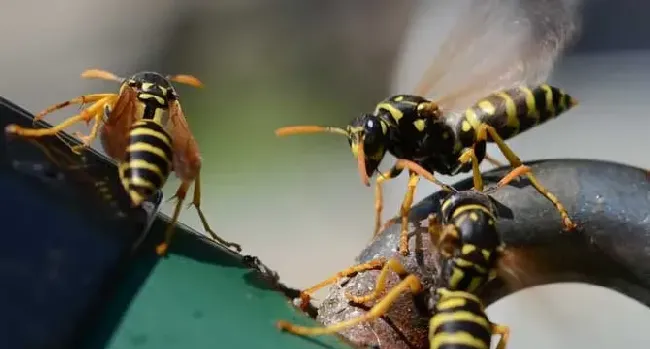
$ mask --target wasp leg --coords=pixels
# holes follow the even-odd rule
[[[118,96],[115,94],[91,94],[81,96],[53,105],[40,112],[34,116],[33,122],[34,124],[39,121],[43,119],[45,115],[49,114],[57,110],[62,109],[70,105],[77,104],[83,105],[92,102],[96,102],[104,98],[112,96]]]
[[[90,146],[92,142],[96,139],[102,120],[102,118],[107,119],[111,112],[111,108],[109,104],[105,104],[103,109],[103,113],[97,112],[94,117],[94,123],[91,131],[88,136],[84,136],[79,132],[75,132],[75,136],[79,138],[82,142],[82,144],[71,147],[71,150],[75,153],[79,154],[81,150],[82,150]]]
[[[190,181],[183,181],[177,190],[175,194],[170,200],[175,199],[177,201],[170,221],[165,231],[164,236],[164,241],[157,246],[156,249],[157,254],[162,256],[166,254],[170,244],[176,228],[175,226],[178,220],[182,206],[184,200],[191,183]]]
[[[474,149],[470,148],[463,152],[459,158],[459,162],[464,163],[471,162],[472,167],[473,179],[473,183],[474,189],[481,192],[484,190],[484,186],[481,171],[480,173],[479,162]]]
[[[409,274],[404,267],[396,258],[392,258],[384,264],[382,270],[377,278],[375,287],[373,291],[365,295],[361,296],[355,296],[346,291],[346,298],[352,302],[359,304],[361,304],[372,301],[377,299],[381,293],[385,290],[386,287],[388,274],[392,271],[396,273],[401,279],[405,279]]]
[[[239,253],[242,250],[240,245],[236,243],[230,242],[218,236],[212,229],[208,223],[206,218],[200,207],[201,203],[201,196],[200,175],[200,171],[196,177],[194,183],[195,184],[194,191],[193,199],[192,203],[196,210],[198,214],[205,231],[209,233],[212,238],[221,244],[229,248],[235,248]]]
[[[318,290],[328,285],[332,284],[345,277],[348,277],[357,273],[369,270],[373,270],[381,267],[386,264],[386,258],[380,257],[371,261],[353,266],[340,271],[333,276],[305,290],[301,291],[300,296],[301,301],[300,308],[304,310],[310,302],[312,294]]]
[[[373,238],[377,236],[380,231],[382,227],[381,220],[381,216],[383,208],[383,192],[382,187],[384,182],[388,180],[396,178],[404,170],[395,168],[394,165],[390,170],[383,173],[378,176],[376,180],[375,187],[375,225],[373,233]],[[384,224],[384,229],[386,226]],[[391,221],[387,222],[390,223]]]
[[[358,324],[380,318],[385,314],[404,291],[408,291],[412,294],[418,294],[424,289],[420,281],[416,276],[411,274],[388,292],[388,294],[372,307],[368,312],[361,316],[344,321],[324,327],[307,327],[295,325],[283,320],[277,321],[277,327],[281,330],[289,332],[297,335],[310,336],[329,334],[335,333]]]
[[[533,173],[529,172],[526,175],[533,187],[550,201],[555,207],[560,214],[564,228],[567,232],[573,230],[578,226],[572,222],[566,209],[562,203],[558,200],[556,196],[538,182]],[[515,169],[523,165],[519,158],[510,148],[497,133],[496,129],[486,124],[482,124],[479,128],[478,135],[487,139],[486,134],[487,133],[497,145],[510,164]]]
[[[491,322],[491,327],[493,335],[496,334],[501,336],[496,347],[496,349],[505,349],[507,344],[509,340],[510,332],[510,330],[508,326],[492,323]]]
[[[426,179],[448,191],[454,191],[453,188],[437,180],[433,174],[423,168],[419,165],[412,161],[404,159],[398,159],[393,167],[389,172],[394,173],[401,173],[402,170],[407,169],[409,170],[410,175],[407,192],[401,206],[399,216],[401,220],[401,224],[400,245],[399,250],[402,255],[407,255],[409,251],[408,246],[408,215],[411,207],[416,186],[419,180],[419,177],[423,177]],[[395,219],[390,219],[384,227],[384,228],[395,222]]]
[[[436,241],[436,245],[439,249],[442,256],[448,258],[452,257],[454,250],[458,247],[459,239],[459,234],[456,228],[453,224],[448,224],[441,228],[441,233],[438,240]]]
[[[401,219],[401,225],[400,240],[399,249],[401,254],[405,256],[408,255],[408,233],[409,221],[408,221],[410,209],[413,203],[414,196],[416,187],[419,181],[420,176],[412,172],[410,172],[409,180],[407,186],[407,191],[405,195],[399,212]]]
[[[12,133],[24,137],[30,137],[30,138],[55,135],[59,132],[70,126],[83,121],[87,122],[93,119],[103,106],[104,104],[109,103],[114,99],[118,97],[115,96],[109,96],[103,98],[88,108],[84,110],[79,114],[71,117],[57,125],[49,128],[40,128],[36,129],[23,127],[13,124],[8,125],[4,130],[8,133]]]
[[[486,154],[484,158],[486,161],[490,162],[493,166],[498,167],[502,167],[506,165],[503,163],[493,158]]]

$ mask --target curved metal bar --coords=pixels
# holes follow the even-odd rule
[[[481,295],[487,305],[518,290],[531,286],[563,282],[577,282],[602,286],[618,291],[650,307],[650,184],[647,170],[615,163],[595,160],[556,159],[527,162],[541,182],[564,203],[572,217],[582,228],[576,232],[562,232],[560,218],[552,205],[523,179],[492,193],[500,212],[499,228],[510,252],[508,265],[514,266],[513,273],[519,280],[515,282],[498,279],[487,287]],[[404,295],[394,306],[385,318],[353,328],[342,334],[351,340],[362,345],[381,345],[381,349],[406,348],[427,348],[427,316],[416,311],[411,296]],[[413,253],[403,258],[396,253],[399,235],[399,224],[394,224],[384,231],[360,253],[357,259],[361,263],[381,256],[399,258],[409,270],[422,278],[425,286],[434,287],[440,283],[437,277],[440,261],[437,252],[429,249],[428,234],[413,234],[410,242]],[[348,304],[343,292],[366,293],[374,287],[377,271],[369,271],[353,277],[334,287],[319,309],[318,320],[326,324],[339,321],[365,310]],[[415,205],[409,220],[418,227],[430,213],[438,211],[441,192],[436,192]],[[498,168],[484,174],[485,184],[494,185],[509,169]],[[459,190],[471,189],[471,178],[454,185]],[[389,287],[397,281],[397,277],[392,277]],[[413,248],[417,245],[422,247],[421,251]]]

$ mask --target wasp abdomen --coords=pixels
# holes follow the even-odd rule
[[[476,133],[480,125],[484,123],[495,128],[500,137],[505,140],[513,137],[518,134],[543,123],[552,118],[570,109],[577,104],[575,99],[558,88],[545,84],[541,84],[535,87],[517,87],[496,92],[479,101],[465,111],[458,126],[458,131],[464,145],[469,146],[475,139]]]
[[[430,348],[435,349],[490,349],[491,338],[492,334],[491,325],[480,301],[477,297],[469,293],[461,291],[451,291],[445,290],[443,295],[439,300],[435,307],[434,314],[430,320],[429,329]]]
[[[128,193],[134,206],[138,205],[151,195],[162,188],[171,172],[173,155],[171,138],[167,131],[157,122],[150,120],[142,120],[135,123],[130,130],[126,161],[120,165],[120,176],[123,186]]]

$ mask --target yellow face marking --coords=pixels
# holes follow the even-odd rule
[[[421,132],[424,131],[425,127],[425,121],[422,119],[418,119],[413,122],[413,124],[417,130]]]
[[[159,104],[164,105],[165,105],[165,101],[162,97],[150,94],[145,93],[141,93],[138,97],[141,99],[155,99]]]
[[[552,115],[555,112],[553,104],[553,92],[550,86],[546,84],[542,84],[541,83],[540,88],[544,91],[546,99],[546,107]]]
[[[398,121],[403,117],[403,112],[396,108],[390,103],[383,102],[379,104],[378,104],[376,109],[376,113],[377,113],[382,109],[388,111],[395,120]]]
[[[507,126],[513,128],[517,133],[520,128],[520,124],[517,113],[516,105],[514,99],[509,95],[502,91],[495,94],[504,100],[505,106],[505,110],[507,118]]]
[[[387,134],[388,130],[388,125],[384,122],[380,122],[381,128],[382,128],[382,132],[384,135]]]
[[[467,311],[455,311],[457,312],[445,313],[441,313],[437,314],[431,319],[429,324],[431,333],[433,332],[442,325],[447,323],[461,321],[471,322],[479,325],[487,329],[490,329],[490,323],[485,317],[476,315],[471,312]]]
[[[488,344],[482,340],[473,336],[467,332],[460,332],[448,333],[442,332],[434,335],[430,341],[430,348],[439,348],[445,345],[461,345],[478,349],[489,349]]]
[[[141,89],[144,91],[150,91],[151,89],[154,85],[153,83],[143,82],[141,86]]]
[[[158,86],[159,90],[160,89],[163,96],[167,96],[167,94],[168,90],[165,88],[161,86]]]

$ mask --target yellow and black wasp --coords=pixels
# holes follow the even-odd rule
[[[496,209],[487,194],[476,191],[460,191],[450,193],[442,200],[439,220],[438,215],[430,215],[429,220],[429,231],[431,239],[449,261],[443,269],[442,275],[445,285],[434,290],[431,295],[437,300],[430,310],[432,314],[429,323],[429,342],[432,349],[456,349],[467,348],[490,349],[493,334],[502,335],[496,347],[502,349],[506,346],[509,336],[509,327],[493,323],[486,316],[484,305],[477,295],[481,288],[503,271],[500,263],[505,247],[496,228]],[[419,278],[413,274],[409,274],[397,258],[379,259],[353,267],[337,275],[333,280],[358,272],[371,269],[382,268],[373,291],[366,295],[360,296],[346,295],[352,302],[361,304],[378,299],[386,287],[388,275],[391,271],[397,273],[402,281],[390,290],[371,309],[361,316],[324,327],[307,327],[297,326],[282,320],[278,322],[278,328],[291,333],[308,336],[335,333],[363,322],[374,320],[384,315],[403,292],[410,292],[415,296],[424,293],[425,289]]]
[[[363,184],[369,187],[369,177],[378,171],[378,166],[388,152],[398,159],[394,166],[377,177],[375,188],[375,220],[373,236],[377,235],[382,226],[381,214],[383,209],[382,184],[408,168],[410,174],[407,189],[399,214],[402,228],[399,249],[404,256],[408,253],[408,214],[413,201],[415,188],[421,176],[448,189],[434,178],[432,174],[454,175],[472,171],[475,189],[482,190],[483,186],[479,165],[484,159],[499,164],[486,153],[486,143],[495,143],[513,168],[513,176],[524,170],[520,159],[504,141],[556,117],[577,105],[577,100],[560,89],[545,83],[557,58],[574,33],[574,27],[562,21],[562,10],[540,8],[527,18],[521,14],[525,9],[512,10],[513,5],[503,0],[472,1],[440,42],[437,54],[423,76],[413,94],[394,95],[378,103],[372,113],[364,113],[353,119],[347,127],[302,126],[284,127],[276,130],[277,135],[329,132],[346,136],[356,161]],[[533,186],[552,203],[560,214],[564,229],[571,230],[577,227],[560,201],[529,173],[525,174]],[[445,22],[445,9],[441,8],[435,16]],[[455,6],[450,3],[439,6]]]
[[[80,147],[74,147],[74,151],[87,147],[99,136],[103,148],[107,155],[118,163],[119,175],[123,187],[130,197],[132,206],[139,205],[152,194],[162,188],[172,170],[180,178],[181,184],[174,196],[177,200],[172,219],[165,233],[165,241],[156,247],[159,254],[165,254],[171,241],[184,199],[190,187],[194,182],[194,194],[193,203],[204,227],[211,237],[224,245],[241,250],[239,245],[220,238],[210,227],[200,207],[200,172],[202,160],[199,151],[198,145],[189,128],[179,100],[179,96],[171,82],[183,83],[196,87],[204,86],[197,78],[190,75],[163,76],[154,72],[141,72],[125,79],[103,70],[91,69],[82,73],[83,78],[95,78],[116,81],[122,84],[118,93],[109,93],[85,95],[54,105],[36,115],[34,121],[40,120],[47,114],[70,105],[92,103],[89,107],[59,124],[50,128],[26,128],[15,125],[9,125],[5,128],[7,133],[29,138],[56,135],[68,127],[79,122],[94,123],[88,136],[75,133],[83,142]]]

